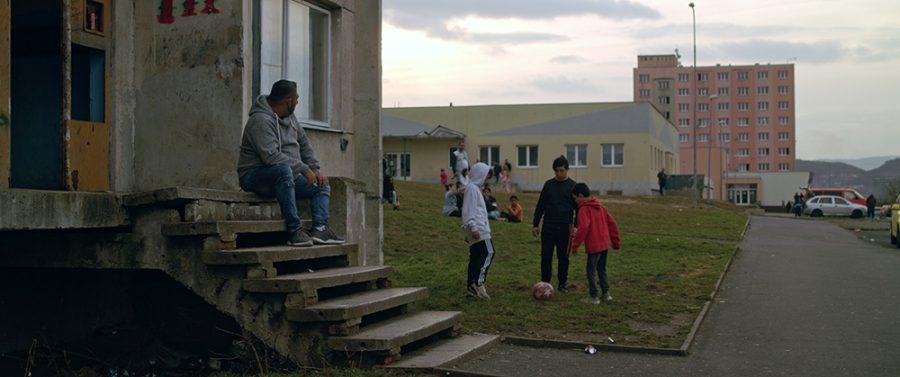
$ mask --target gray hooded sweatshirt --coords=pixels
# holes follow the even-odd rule
[[[290,167],[295,177],[305,173],[310,169],[317,171],[320,167],[304,130],[293,114],[280,120],[269,105],[267,99],[268,95],[259,95],[250,111],[249,118],[243,132],[242,141],[238,163],[238,174],[242,177],[251,170],[258,167],[282,164]]]
[[[466,240],[471,245],[484,240],[491,239],[491,229],[488,220],[487,210],[481,190],[490,169],[486,164],[478,162],[470,170],[461,213],[463,228],[466,233]],[[471,231],[479,231],[479,238],[474,238]]]

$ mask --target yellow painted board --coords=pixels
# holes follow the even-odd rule
[[[10,44],[10,0],[0,0],[0,188],[8,188],[10,175],[10,151],[11,125],[10,102],[10,86],[11,76],[10,69],[11,65]]]
[[[109,191],[109,124],[103,123],[69,120],[69,127],[71,138],[68,142],[68,147],[70,162],[70,172],[66,175],[70,181],[67,186],[76,191]]]

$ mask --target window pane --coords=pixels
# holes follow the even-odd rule
[[[263,0],[261,4],[260,27],[261,40],[260,53],[260,93],[268,94],[274,82],[284,77],[282,76],[282,41],[283,33],[282,29],[283,15],[283,0]]]
[[[404,177],[409,177],[411,168],[410,164],[411,162],[410,158],[410,154],[403,154],[401,158],[401,176]]]
[[[608,144],[603,144],[602,147],[602,164],[606,166],[612,165],[612,145]]]
[[[491,163],[497,162],[498,164],[499,162],[499,155],[500,157],[499,151],[499,147],[494,146],[496,147],[490,147],[491,153]]]
[[[566,159],[573,162],[574,164],[576,157],[576,146],[572,145],[566,145]]]
[[[623,144],[614,144],[614,151],[615,155],[614,162],[615,165],[623,165],[624,163]]]
[[[301,119],[308,119],[327,122],[328,100],[327,82],[328,62],[328,15],[296,1],[288,1],[288,57],[287,78],[297,83],[300,97],[296,115]]]
[[[587,145],[581,145],[577,148],[579,148],[578,158],[577,161],[579,166],[587,166]]]
[[[538,156],[538,147],[536,146],[532,146],[530,147],[529,148],[529,159],[530,165],[528,166],[537,166]]]
[[[483,162],[487,163],[488,159],[488,148],[486,147],[482,147],[480,148],[479,159],[482,163]]]
[[[526,147],[518,147],[518,166],[527,166],[527,152]]]

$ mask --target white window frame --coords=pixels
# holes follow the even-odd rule
[[[650,75],[648,74],[639,74],[639,82],[642,83],[646,83],[650,81]]]
[[[730,143],[731,139],[730,134],[728,133],[726,133],[722,132],[724,133],[719,133],[719,141],[722,142],[726,143]]]
[[[757,125],[761,126],[765,126],[769,125],[769,117],[763,116],[757,118]]]
[[[690,74],[688,73],[679,73],[678,76],[678,81],[683,82],[689,82],[690,80]]]
[[[769,156],[770,154],[770,149],[765,147],[761,148],[758,148],[757,156]]]
[[[789,167],[790,167],[789,163],[780,163],[779,166],[779,171],[789,171]]]
[[[745,102],[739,102],[738,105],[738,111],[749,111],[749,103]]]
[[[738,96],[748,96],[749,94],[749,87],[738,87]]]
[[[690,141],[690,134],[679,134],[679,141],[682,143],[686,143]]]
[[[769,87],[767,86],[760,86],[758,87],[757,88],[757,95],[768,95],[769,93]]]
[[[648,89],[640,89],[639,92],[639,97],[645,98],[650,96],[650,90]]]
[[[720,96],[728,96],[729,94],[730,89],[727,87],[721,87],[717,89],[717,94]]]
[[[707,103],[698,103],[697,106],[697,111],[700,112],[708,112],[709,110],[709,104]]]
[[[487,149],[487,161],[480,161],[490,166],[495,162],[500,163],[500,145],[479,145],[479,160],[481,160],[481,153],[482,149]],[[493,155],[493,148],[496,148],[497,152],[496,156]]]
[[[787,110],[789,109],[790,105],[789,101],[779,101],[778,104],[778,108],[781,110]]]
[[[768,78],[768,71],[758,71],[757,74],[757,79],[760,80],[767,80]]]
[[[717,79],[721,81],[725,81],[729,80],[729,76],[730,76],[728,72],[718,72],[717,75]]]
[[[760,111],[765,111],[769,110],[769,102],[767,101],[759,101],[758,104],[757,109]]]
[[[697,90],[698,96],[709,96],[709,92],[708,88],[698,88]]]
[[[737,74],[738,80],[747,80],[749,76],[749,73],[745,71],[746,72],[738,72],[738,76]]]
[[[624,143],[609,143],[605,144],[601,144],[601,155],[600,161],[602,167],[619,168],[624,167]],[[620,148],[622,152],[622,161],[617,164],[615,160],[616,152],[616,148]],[[607,152],[609,150],[611,158],[611,164],[605,164],[603,160]]]
[[[587,168],[589,164],[588,153],[588,144],[565,144],[565,156],[569,161],[570,167],[575,168]],[[569,159],[569,148],[573,148],[574,150],[573,157],[575,158]],[[582,153],[584,156],[584,165],[579,164],[579,157],[582,157]]]
[[[785,117],[779,117],[779,125],[789,125],[790,122],[789,117],[783,116]]]
[[[717,104],[717,110],[720,111],[728,111],[730,106],[729,102],[720,102],[718,103]]]
[[[685,113],[690,111],[690,107],[689,109],[690,104],[682,103],[678,105],[678,111],[681,112]]]
[[[770,168],[770,164],[768,163],[758,163],[758,171],[769,171]]]
[[[298,0],[282,0],[281,49],[281,77],[290,79],[286,70],[290,65],[288,61],[290,55],[289,10],[290,1],[324,14],[326,18],[325,45],[323,49],[326,56],[326,62],[323,68],[324,86],[322,94],[310,94],[324,96],[324,120],[320,120],[300,117],[298,111],[297,120],[306,128],[319,128],[333,131],[336,125],[332,124],[333,120],[333,102],[332,98],[333,88],[331,73],[333,56],[332,55],[333,37],[332,32],[334,19],[331,11],[306,1]],[[257,36],[254,41],[254,53],[257,58],[253,81],[256,91],[256,95],[267,93],[271,87],[271,83],[262,83],[261,58],[264,40],[262,33],[262,2],[254,2],[258,10],[253,31]],[[309,98],[303,98],[302,92],[299,105],[308,104]],[[312,87],[310,91],[316,91]]]
[[[779,86],[778,89],[778,94],[785,95],[787,95],[789,92],[789,86]]]
[[[678,121],[678,126],[681,127],[689,127],[690,125],[690,118],[679,118]]]
[[[738,150],[738,157],[748,157],[750,156],[749,149],[747,148],[742,148]]]
[[[737,123],[739,127],[744,127],[749,126],[749,118],[743,117],[739,118]]]
[[[690,89],[688,88],[679,88],[678,91],[678,95],[681,96],[689,96],[690,94]]]
[[[778,139],[779,140],[784,141],[789,140],[790,136],[789,132],[779,132]]]
[[[411,154],[408,152],[388,152],[386,154],[389,160],[392,158],[394,158],[396,162],[393,173],[391,176],[395,178],[399,178],[405,180],[409,179],[411,176]],[[403,175],[404,160],[402,156],[406,156],[406,166],[408,171],[408,175]]]
[[[769,133],[767,132],[762,132],[758,133],[758,141],[769,141]]]
[[[785,147],[783,148],[779,148],[779,156],[789,156],[790,154],[790,148]]]
[[[540,151],[537,145],[516,145],[516,160],[518,168],[529,169],[533,169],[538,168],[538,161],[531,161],[531,149],[537,149],[537,159],[539,160],[540,156],[539,155]],[[526,162],[525,160],[526,165],[522,165],[519,157],[519,153],[521,148],[526,148]]]
[[[782,70],[778,71],[778,78],[783,79],[789,78],[788,77],[788,71],[786,70]]]
[[[738,141],[749,141],[749,133],[739,133],[738,136]]]
[[[730,124],[730,118],[726,117],[719,117],[717,121],[717,125],[721,127],[729,126]]]
[[[710,141],[709,134],[707,133],[701,133],[699,134],[698,135],[698,142],[708,142]]]

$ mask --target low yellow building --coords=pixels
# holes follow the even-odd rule
[[[570,161],[570,177],[579,182],[585,182],[594,190],[605,192],[619,192],[629,195],[649,194],[656,187],[658,170],[665,168],[669,174],[678,174],[678,135],[676,129],[652,104],[628,102],[611,103],[540,104],[395,108],[383,108],[382,123],[383,147],[391,162],[391,173],[398,179],[437,183],[441,168],[449,172],[450,156],[461,141],[465,141],[470,162],[481,161],[489,164],[508,161],[512,166],[512,182],[523,191],[540,190],[544,182],[552,176],[552,160],[564,154]]]

